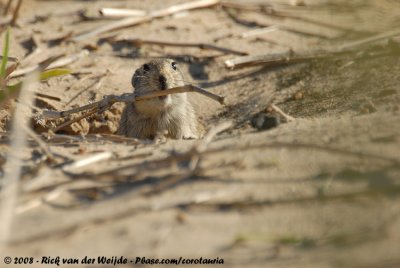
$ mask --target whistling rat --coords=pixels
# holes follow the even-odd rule
[[[188,98],[187,93],[179,93],[154,98],[127,104],[122,113],[118,134],[141,139],[153,139],[161,135],[176,139],[200,138],[202,131],[202,126],[199,122],[193,106]],[[183,76],[175,61],[168,59],[160,59],[148,62],[137,69],[132,78],[132,84],[136,95],[140,95],[159,90],[163,90],[184,85],[184,81]]]

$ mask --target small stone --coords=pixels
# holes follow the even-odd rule
[[[253,116],[251,120],[251,125],[258,130],[267,130],[276,127],[281,123],[280,120],[279,116],[271,115],[264,113],[258,113]]]
[[[300,91],[296,92],[293,96],[294,101],[295,100],[299,100],[303,99],[304,96],[302,92]]]

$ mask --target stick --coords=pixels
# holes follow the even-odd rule
[[[63,128],[76,122],[81,120],[82,119],[90,116],[98,112],[97,109],[95,109],[91,111],[76,118],[63,123],[57,127],[53,129],[50,129],[54,132],[56,132]]]
[[[343,53],[350,52],[356,49],[372,43],[396,36],[400,35],[400,29],[396,29],[389,31],[385,32],[366,38],[365,38],[339,46],[339,47],[322,51],[321,50],[312,52],[295,54],[291,51],[286,52],[277,54],[255,55],[240,57],[234,59],[226,60],[225,63],[226,67],[232,69],[244,67],[257,65],[278,66],[284,64],[296,63],[301,62],[308,61],[314,59],[322,58],[337,55]]]
[[[192,152],[194,152],[191,158],[189,166],[191,171],[193,172],[197,169],[198,169],[201,159],[202,153],[205,152],[208,146],[215,137],[218,134],[228,129],[233,126],[233,122],[231,121],[221,122],[220,124],[213,127],[209,130],[202,140],[191,149]]]
[[[229,53],[242,56],[247,55],[248,55],[248,53],[231,49],[204,43],[196,43],[182,42],[184,43],[173,42],[161,41],[136,38],[125,38],[120,40],[115,40],[118,41],[123,41],[133,43],[133,45],[140,47],[142,44],[146,44],[163,46],[184,47],[197,47],[201,49],[207,49],[219,51],[226,53]]]
[[[12,25],[15,25],[15,23],[18,17],[19,12],[22,2],[22,0],[18,0],[16,7],[14,11],[13,16],[11,22]]]
[[[346,51],[359,47],[369,44],[386,39],[400,35],[400,29],[396,29],[385,32],[362,39],[339,46],[337,49],[338,52]]]
[[[95,154],[85,157],[79,160],[74,161],[73,163],[63,166],[62,169],[63,172],[71,173],[76,169],[78,169],[88,165],[102,161],[107,160],[113,157],[113,153],[109,151],[99,153]]]
[[[282,53],[262,55],[253,55],[235,58],[235,59],[226,60],[225,63],[226,67],[232,69],[258,65],[275,66],[279,66],[284,64],[297,63],[319,58],[327,57],[327,53],[323,53],[321,52],[313,54],[311,53],[307,53],[295,55],[290,49],[288,52]]]
[[[104,96],[103,100],[99,101],[66,111],[61,111],[43,110],[42,116],[49,119],[55,119],[65,117],[72,114],[86,110],[93,109],[97,111],[102,110],[108,108],[112,105],[117,102],[130,102],[141,101],[161,96],[165,96],[171,94],[181,93],[188,92],[194,92],[199,93],[216,101],[223,104],[224,100],[224,97],[219,96],[205,90],[199,87],[191,85],[185,85],[187,86],[177,87],[161,91],[157,91],[151,92],[145,95],[137,96],[133,93],[129,93],[123,94],[119,96],[115,95],[108,95]]]
[[[244,38],[250,37],[252,36],[264,34],[269,33],[274,31],[279,30],[279,26],[275,25],[272,26],[271,26],[255,29],[256,30],[247,31],[241,34],[241,37]]]
[[[103,26],[95,29],[91,31],[79,34],[71,39],[74,41],[81,41],[88,38],[107,32],[113,31],[132,26],[151,21],[153,19],[171,15],[183,11],[196,9],[210,7],[218,4],[220,0],[200,0],[173,6],[167,8],[152,12],[148,15],[140,17],[129,17]]]
[[[7,59],[8,61],[13,62],[18,62],[18,59],[14,57],[9,57],[8,55]],[[0,55],[0,59],[1,61],[4,57]]]
[[[111,18],[120,17],[127,17],[140,16],[144,16],[147,14],[146,11],[134,9],[129,9],[111,8],[101,8],[99,11],[100,14],[105,17],[113,17]]]
[[[201,94],[214,100],[222,104],[224,103],[224,97],[219,96],[214,94],[199,87],[192,85],[184,85],[186,86],[177,87],[161,91],[159,91],[151,92],[145,95],[135,97],[135,101],[139,101],[148,99],[161,96],[165,96],[171,94],[189,92],[195,92]]]
[[[287,122],[290,122],[295,121],[295,118],[289,115],[284,112],[277,106],[273,104],[272,103],[271,108],[274,110],[286,119]]]
[[[11,4],[13,0],[8,0],[6,5],[4,9],[3,15],[6,16],[7,15],[9,10],[11,6]]]

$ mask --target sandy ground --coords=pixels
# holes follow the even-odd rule
[[[112,20],[99,19],[98,10],[103,7],[112,7],[154,10],[186,1],[23,1],[17,26],[12,28],[10,56],[21,59],[21,68],[33,65],[59,53],[70,55],[89,49],[88,55],[67,66],[77,74],[54,78],[40,84],[39,92],[59,97],[61,101],[37,97],[35,107],[64,110],[98,100],[107,94],[119,94],[131,91],[130,81],[134,70],[150,58],[167,57],[176,59],[188,80],[226,98],[224,106],[194,95],[199,112],[208,128],[232,120],[233,126],[213,139],[197,162],[193,150],[202,141],[190,140],[171,140],[161,143],[123,139],[105,135],[115,133],[122,105],[118,105],[104,114],[83,120],[63,130],[44,144],[56,157],[52,161],[32,139],[25,151],[23,171],[10,241],[0,255],[1,268],[5,256],[34,258],[41,261],[42,256],[73,258],[112,256],[159,258],[221,258],[227,267],[400,267],[400,207],[399,203],[400,183],[400,89],[399,40],[395,39],[351,53],[310,62],[274,67],[254,67],[232,70],[225,68],[224,61],[238,56],[204,49],[144,45],[138,48],[126,43],[106,41],[115,38],[129,37],[176,42],[202,42],[243,51],[252,55],[284,52],[291,48],[294,52],[328,48],[399,27],[400,4],[394,1],[303,1],[306,5],[292,6],[293,1],[251,1],[251,3],[271,3],[274,10],[354,30],[350,32],[297,19],[277,18],[259,11],[227,9],[216,7],[182,13],[76,42],[53,42],[58,38],[83,32],[107,24]],[[266,110],[272,102],[296,119],[266,131],[257,131],[249,122],[255,114]],[[13,102],[8,102],[0,112],[2,177],[6,154],[10,151],[9,141],[13,134],[10,129]],[[261,25],[278,25],[298,31],[280,30],[244,39],[241,35]],[[100,154],[104,159],[82,167],[72,166],[71,162],[87,158]],[[38,134],[48,130],[34,121],[32,125]],[[101,265],[78,264],[73,267],[97,267]],[[7,1],[2,0],[0,8],[4,8]]]

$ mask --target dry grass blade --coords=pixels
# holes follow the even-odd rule
[[[73,96],[72,96],[70,100],[65,103],[65,106],[68,106],[73,102],[83,93],[88,90],[92,87],[95,86],[95,90],[97,91],[101,85],[102,82],[106,76],[109,72],[110,71],[106,71],[106,72],[99,74],[89,76],[91,77],[86,77],[86,79],[85,78],[80,80],[79,83],[83,83],[81,82],[85,80],[88,79],[94,79],[94,82],[92,83],[88,86],[84,87],[80,90]]]
[[[156,18],[158,17],[162,17],[167,16],[181,12],[196,9],[205,8],[219,4],[221,2],[218,0],[197,0],[199,1],[194,1],[180,4],[176,5],[163,9],[155,11],[150,13],[151,16]]]
[[[91,31],[80,34],[71,39],[74,41],[81,41],[88,38],[104,33],[128,27],[147,22],[152,20],[152,19],[171,15],[180,12],[195,9],[210,7],[218,4],[220,0],[200,0],[169,7],[168,8],[152,12],[148,15],[140,17],[129,17],[103,26],[95,29]]]
[[[63,166],[62,170],[67,173],[72,174],[70,173],[76,172],[77,169],[96,163],[102,161],[107,160],[113,157],[113,153],[108,151],[96,154],[83,158],[65,166]]]
[[[242,33],[241,36],[243,38],[251,37],[253,36],[260,35],[276,31],[277,30],[279,30],[279,26],[275,25],[271,26],[260,28]]]
[[[125,39],[117,40],[118,41],[123,41],[132,43],[136,46],[139,47],[143,45],[143,44],[156,45],[162,46],[183,47],[193,47],[202,49],[206,49],[219,51],[224,53],[228,53],[242,56],[247,55],[248,55],[248,53],[231,49],[214,45],[210,44],[202,43],[186,43],[170,42],[153,40],[149,40],[137,38],[123,38]]]
[[[1,194],[0,227],[0,252],[5,247],[12,232],[11,230],[13,217],[17,199],[18,189],[18,183],[20,177],[26,143],[26,131],[23,130],[29,122],[31,110],[31,104],[34,97],[34,91],[38,84],[38,73],[32,73],[25,81],[23,85],[13,119],[13,124],[12,128],[13,138],[11,142],[10,150],[8,154],[8,158],[4,168],[5,172],[5,176],[2,180]]]
[[[18,70],[14,72],[9,76],[13,78],[18,77],[24,75],[37,69],[41,70],[45,70],[57,68],[65,66],[70,64],[90,54],[88,50],[83,50],[79,53],[75,54],[64,57],[61,55],[53,56],[43,61],[38,64]]]
[[[108,8],[101,8],[99,12],[102,16],[107,17],[117,18],[124,17],[143,16],[144,16],[148,13],[142,10],[132,9]]]

